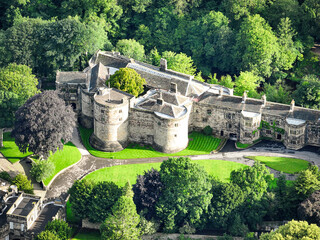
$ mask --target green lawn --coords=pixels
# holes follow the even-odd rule
[[[141,146],[138,144],[131,144],[125,149],[119,152],[105,152],[95,149],[91,146],[89,142],[89,138],[94,130],[81,127],[79,128],[82,141],[89,152],[93,155],[97,157],[107,158],[122,159],[145,158],[161,157],[172,156],[177,156],[198,155],[209,154],[219,146],[221,139],[215,138],[211,136],[206,136],[200,133],[196,132],[192,132],[189,136],[189,144],[187,148],[179,152],[171,154],[168,154],[155,151],[151,146]]]
[[[236,146],[239,148],[243,149],[247,148],[253,144],[245,144],[238,142],[236,142]]]
[[[137,175],[143,175],[144,171],[153,168],[159,170],[161,163],[147,163],[145,164],[137,164],[121,165],[100,169],[87,175],[85,178],[91,180],[95,182],[104,181],[111,181],[115,182],[118,186],[124,186],[127,181],[129,180],[131,184],[135,184]],[[194,160],[193,162],[197,163],[205,168],[208,174],[216,177],[225,182],[229,180],[231,171],[241,168],[246,168],[246,165],[234,162],[219,160]]]
[[[71,208],[71,203],[68,201],[67,200],[66,207],[66,220],[70,223],[75,223],[75,224],[79,223],[80,220],[76,217],[74,215]]]
[[[247,158],[257,161],[259,161],[269,167],[278,171],[291,174],[299,172],[299,171],[307,169],[309,165],[309,162],[305,160],[295,158],[277,157],[257,156],[248,156]]]
[[[12,133],[8,132],[5,132],[3,135],[4,140],[3,142],[3,146],[4,147],[0,148],[0,152],[12,163],[18,162],[19,161],[23,158],[27,156],[32,154],[32,152],[21,153],[19,150],[18,146],[15,143],[14,138],[13,138],[9,135]]]
[[[49,177],[44,180],[44,184],[48,186],[49,183],[56,174],[65,168],[77,162],[81,159],[81,154],[79,150],[75,147],[75,145],[70,142],[66,143],[68,144],[65,144],[62,151],[57,151],[47,159],[52,162],[53,162],[55,166],[55,170],[53,174]]]
[[[79,232],[74,238],[71,239],[74,240],[98,240],[102,239],[100,237],[100,232],[98,231],[83,231]]]

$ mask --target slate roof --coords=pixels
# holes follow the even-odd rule
[[[56,81],[56,82],[61,83],[77,83],[81,84],[82,83],[86,83],[87,79],[87,74],[83,72],[59,72],[61,71],[57,72]]]
[[[149,98],[156,99],[161,98],[166,102],[175,105],[180,106],[184,104],[185,102],[189,101],[189,98],[182,95],[173,93],[166,91],[160,91],[162,90],[158,91]]]
[[[147,99],[147,100],[139,104],[138,107],[140,108],[154,112],[157,112],[168,116],[173,118],[177,118],[183,115],[183,114],[186,110],[186,108],[185,107],[177,106],[164,102],[162,105],[158,104],[156,99]]]
[[[91,70],[91,75],[88,88],[90,92],[91,91],[96,91],[97,89],[97,88],[105,86],[105,84],[106,78],[109,72],[108,68],[105,66],[100,62],[94,66]]]

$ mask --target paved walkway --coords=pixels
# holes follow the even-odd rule
[[[146,163],[161,162],[168,157],[156,158],[131,159],[125,160],[100,158],[90,155],[81,142],[78,132],[75,131],[72,142],[79,148],[81,153],[83,154],[81,159],[78,163],[59,175],[51,185],[47,192],[46,197],[51,197],[66,196],[67,191],[77,179],[80,179],[92,172],[101,168],[109,167],[117,165],[132,164]],[[255,161],[245,158],[247,156],[255,156],[259,155],[266,156],[274,156],[300,158],[304,159],[316,165],[320,166],[320,158],[319,154],[307,151],[297,151],[289,150],[278,144],[272,144],[272,143],[265,146],[255,147],[245,150],[226,152],[222,152],[215,154],[192,156],[189,157],[193,160],[207,159],[218,160],[223,160],[236,162],[252,166]],[[295,179],[295,176],[291,174],[287,174],[287,179],[291,180]],[[270,172],[275,174],[276,178],[280,173],[270,168]],[[234,143],[229,141],[229,146]]]

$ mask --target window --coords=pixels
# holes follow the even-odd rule
[[[122,113],[122,110],[120,108],[119,113]]]
[[[227,119],[232,119],[232,114],[231,113],[227,113],[226,116]]]
[[[101,113],[104,114],[105,112],[105,110],[101,110]]]
[[[210,116],[212,112],[209,108],[207,111],[208,116],[209,114]]]
[[[296,144],[296,141],[294,140],[291,141],[292,144]]]
[[[271,130],[266,130],[266,134],[271,134]]]
[[[175,134],[174,137],[177,137],[177,134]]]
[[[24,224],[21,224],[21,231],[24,231]]]
[[[175,127],[178,127],[178,123],[175,123]]]
[[[245,132],[245,137],[250,138],[251,138],[251,133],[247,132]]]
[[[290,134],[295,134],[293,135],[297,134],[297,131],[296,130],[290,130]]]
[[[119,121],[122,121],[122,118],[119,118]]]
[[[250,127],[252,126],[252,123],[247,121],[245,122],[245,126]]]
[[[207,122],[209,120],[207,118],[203,118],[202,120],[203,122]]]
[[[13,229],[14,227],[13,222],[10,222],[10,229]]]
[[[161,126],[161,122],[158,122],[158,125]]]

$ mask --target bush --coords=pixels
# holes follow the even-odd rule
[[[37,182],[40,182],[48,177],[54,172],[55,168],[54,164],[53,163],[46,160],[41,160],[43,161],[39,161],[33,164],[30,172],[32,177],[36,179]]]
[[[45,228],[48,231],[50,231],[54,233],[58,236],[60,240],[67,240],[69,239],[69,235],[71,231],[71,229],[67,223],[65,221],[61,220],[54,220],[50,222],[49,222]]]
[[[33,194],[33,185],[31,184],[31,180],[28,180],[27,176],[21,173],[17,175],[12,182],[14,184],[18,187],[18,189],[27,193]]]
[[[0,178],[2,178],[2,179],[7,181],[11,183],[12,182],[12,178],[11,177],[8,173],[9,172],[3,171],[1,172],[0,173]]]
[[[152,219],[149,221],[144,217],[141,214],[140,217],[140,222],[138,226],[140,228],[141,234],[142,235],[151,235],[155,233],[159,230],[160,224],[156,221]]]
[[[220,236],[216,239],[219,240],[233,240],[233,237],[229,235],[225,234],[222,236]]]
[[[207,126],[203,129],[203,133],[208,136],[211,135],[212,135],[212,133],[213,129],[209,126]]]
[[[230,227],[229,226],[228,232],[233,236],[245,237],[248,232],[248,228],[242,221],[239,214],[236,214],[234,218],[234,220]]]

